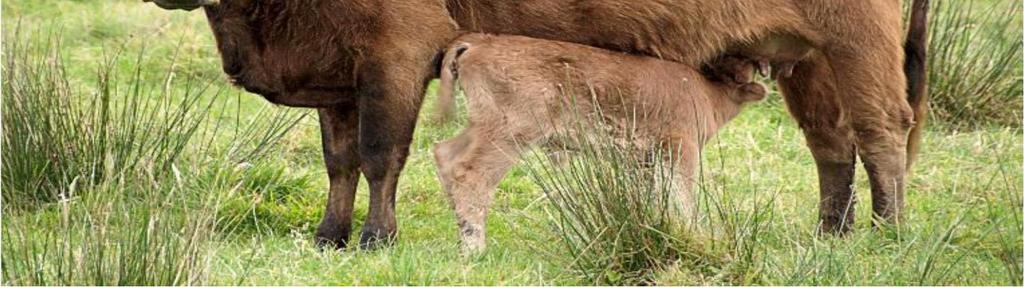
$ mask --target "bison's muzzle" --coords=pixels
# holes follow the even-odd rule
[[[219,0],[143,0],[143,2],[153,2],[161,8],[170,10],[179,9],[190,11],[204,6],[214,5],[219,3]]]

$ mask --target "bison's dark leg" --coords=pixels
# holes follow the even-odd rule
[[[843,113],[854,133],[858,155],[863,163],[871,185],[872,207],[878,223],[899,223],[902,208],[907,156],[906,152],[909,128],[914,125],[914,114],[907,100],[907,81],[903,70],[904,58],[901,37],[877,37],[867,41],[857,35],[868,33],[879,35],[898,35],[903,32],[900,17],[858,17],[854,15],[842,20],[842,25],[836,26],[834,39],[824,51],[833,70],[838,97],[843,107]],[[865,15],[887,15],[892,8],[882,5],[859,5]],[[836,19],[825,18],[825,25],[834,26]]]
[[[841,81],[837,81],[840,98],[855,135],[857,150],[867,172],[871,187],[873,211],[878,223],[899,223],[903,202],[904,184],[906,168],[906,148],[909,130],[913,123],[913,113],[906,100],[905,83],[899,46],[896,42],[891,49],[868,49],[864,47],[857,47],[858,51],[864,51],[853,55],[837,53],[829,57],[831,62],[837,62],[835,73]]]
[[[400,173],[406,161],[425,87],[424,79],[428,77],[428,70],[424,69],[422,74],[408,75],[414,73],[388,72],[374,68],[368,68],[361,79],[360,112],[360,136],[359,149],[362,171],[370,186],[369,212],[362,230],[360,246],[364,248],[372,248],[381,243],[390,243],[396,234],[397,228],[395,214],[396,189]],[[386,67],[389,65],[380,65],[376,67]]]
[[[821,231],[841,234],[849,231],[854,223],[854,207],[856,200],[853,185],[856,155],[856,150],[851,129],[842,123],[839,101],[828,62],[820,55],[814,55],[812,58],[796,66],[791,77],[779,80],[789,110],[799,123],[816,163],[818,173],[820,193],[819,211]]]
[[[318,245],[325,247],[345,248],[350,235],[353,206],[359,175],[358,132],[358,107],[354,102],[329,108],[323,108],[319,109],[324,159],[330,182],[328,201],[324,216],[315,235]]]

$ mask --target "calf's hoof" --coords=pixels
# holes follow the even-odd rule
[[[483,252],[486,246],[486,237],[482,226],[475,225],[464,221],[460,221],[460,252],[465,256],[478,254]]]
[[[486,242],[484,236],[471,236],[467,237],[465,236],[461,239],[460,250],[461,255],[466,256],[472,256],[480,254],[485,250],[486,246]]]

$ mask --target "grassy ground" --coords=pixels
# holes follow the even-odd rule
[[[815,168],[798,129],[775,94],[770,99],[749,109],[731,123],[707,149],[704,161],[705,191],[735,198],[737,219],[754,210],[753,203],[773,199],[767,207],[771,216],[752,246],[751,259],[724,258],[741,264],[722,264],[723,270],[695,270],[683,264],[658,272],[658,283],[671,284],[716,283],[811,284],[1020,284],[1022,172],[1024,136],[1019,128],[992,126],[966,132],[950,132],[940,127],[931,127],[908,185],[906,223],[900,231],[880,231],[869,228],[870,194],[863,170],[859,170],[856,186],[861,203],[857,211],[857,230],[846,239],[814,237],[817,201]],[[458,255],[455,220],[435,176],[429,152],[435,142],[454,136],[463,123],[440,126],[421,122],[399,189],[398,203],[399,240],[395,246],[376,251],[320,252],[310,241],[325,204],[327,181],[320,153],[319,131],[314,118],[307,118],[277,142],[270,160],[252,162],[241,188],[191,188],[189,192],[223,194],[217,215],[222,221],[205,253],[207,263],[206,284],[344,285],[413,284],[584,284],[573,271],[551,226],[544,195],[533,183],[523,168],[518,168],[501,184],[489,221],[489,250],[478,256],[466,259]],[[96,64],[121,47],[129,54],[145,49],[142,74],[160,75],[171,62],[175,51],[180,52],[179,74],[215,80],[215,88],[231,89],[222,76],[213,41],[201,13],[168,12],[134,1],[31,1],[3,1],[3,24],[6,32],[19,25],[22,31],[59,29],[72,83],[88,89]],[[242,115],[242,119],[269,105],[255,95],[231,92],[226,103],[215,106],[215,115]],[[360,187],[356,204],[356,231],[366,215],[367,192],[365,182]],[[4,224],[32,215],[7,211]],[[125,60],[115,68],[129,72],[136,66]],[[36,212],[57,214],[60,209],[51,207]],[[229,138],[209,135],[223,145]]]

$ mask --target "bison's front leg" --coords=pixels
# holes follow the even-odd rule
[[[359,174],[358,133],[358,106],[353,102],[332,107],[319,109],[324,159],[330,183],[327,207],[322,221],[319,226],[316,235],[317,244],[323,247],[345,248],[350,235],[353,206]]]
[[[395,214],[396,188],[400,174],[406,161],[426,83],[430,75],[426,64],[422,69],[411,70],[396,64],[380,64],[368,69],[361,74],[359,113],[359,149],[361,169],[370,186],[369,212],[362,229],[360,245],[364,249],[373,248],[381,243],[390,244],[396,235],[397,229]],[[417,62],[411,60],[404,65]]]

